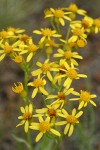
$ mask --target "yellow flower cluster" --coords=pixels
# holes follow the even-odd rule
[[[91,99],[96,97],[96,95],[92,94],[88,91],[82,90],[79,92],[75,91],[72,85],[73,82],[78,80],[81,78],[87,78],[87,75],[80,73],[78,68],[79,64],[79,60],[83,59],[78,50],[81,48],[84,48],[87,43],[87,38],[89,34],[93,32],[97,34],[100,30],[100,18],[94,19],[88,16],[86,10],[79,9],[77,5],[72,3],[66,8],[61,8],[55,9],[51,8],[44,11],[44,18],[49,20],[51,24],[50,28],[45,27],[38,30],[34,30],[33,34],[40,36],[40,40],[35,43],[32,38],[32,37],[25,34],[25,30],[21,29],[17,29],[10,27],[6,30],[2,30],[0,33],[0,61],[4,59],[7,55],[16,63],[22,68],[25,74],[24,83],[19,82],[12,87],[12,89],[15,93],[25,95],[23,96],[25,107],[20,107],[22,115],[17,118],[23,120],[16,126],[24,125],[24,129],[26,133],[30,129],[39,131],[39,133],[36,137],[36,143],[40,140],[44,134],[53,135],[52,137],[56,139],[56,136],[61,136],[62,126],[64,126],[64,131],[62,132],[66,135],[71,136],[74,130],[74,126],[79,122],[79,118],[83,113],[84,109],[82,108],[87,106],[91,103],[92,105],[96,106],[95,102]],[[71,110],[67,109],[67,103],[73,101],[76,100],[79,102],[76,108],[74,108]],[[42,102],[45,105],[38,109],[35,105],[35,101],[39,100],[38,103]],[[33,89],[31,99],[30,96],[29,89]],[[81,15],[81,20],[78,20],[78,15]],[[63,30],[63,26],[68,26]],[[73,98],[68,98],[70,94]],[[78,96],[75,99],[74,96]],[[60,126],[60,128],[57,127]]]

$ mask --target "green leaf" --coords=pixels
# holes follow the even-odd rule
[[[27,148],[31,148],[30,144],[24,139],[17,136],[13,134],[12,135],[12,136],[16,141],[20,143],[24,143],[27,147]]]

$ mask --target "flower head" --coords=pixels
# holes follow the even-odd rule
[[[53,106],[53,104],[57,104],[60,105],[61,109],[64,105],[65,103],[66,105],[67,97],[68,95],[72,93],[73,89],[74,88],[70,88],[66,90],[65,88],[64,90],[59,92],[55,95],[48,95],[48,98],[47,96],[46,100],[51,99],[57,99],[55,100],[54,101],[52,104]]]
[[[60,23],[63,27],[65,24],[64,18],[66,20],[72,21],[71,20],[68,16],[65,15],[70,14],[69,12],[64,12],[62,9],[58,8],[60,9],[55,9],[51,8],[50,10],[51,14],[47,14],[46,13],[45,18],[52,17],[54,17],[55,22],[58,23]]]
[[[41,31],[37,30],[34,30],[33,33],[42,35],[43,36],[40,41],[40,42],[44,42],[46,40],[51,39],[51,37],[59,37],[57,38],[61,37],[61,35],[56,33],[56,30],[52,30],[49,28],[41,28]]]
[[[61,134],[56,130],[52,127],[53,125],[50,121],[50,117],[46,117],[45,121],[43,118],[44,117],[39,117],[39,123],[35,122],[30,124],[32,125],[28,128],[35,130],[39,130],[39,133],[36,137],[36,142],[37,142],[41,139],[43,135],[50,132],[57,136],[61,136]]]
[[[15,35],[11,35],[7,32],[9,31],[3,30],[0,32],[0,43],[5,42],[11,38],[17,39],[16,38],[16,36]]]
[[[87,42],[85,39],[79,39],[79,41],[78,39],[76,43],[78,48],[82,48],[86,46]]]
[[[65,79],[64,83],[64,87],[66,87],[68,89],[70,86],[73,80],[78,79],[80,79],[80,77],[84,78],[88,77],[86,75],[82,74],[78,74],[77,69],[77,67],[76,69],[72,63],[70,67],[70,65],[67,64],[69,63],[64,62],[64,67],[66,68],[61,70],[65,73],[61,75],[57,75],[55,78],[57,81],[57,79],[67,77],[67,79]]]
[[[13,55],[13,56],[12,60],[17,63],[19,64],[23,62],[23,60],[22,56],[16,53]]]
[[[83,113],[83,111],[78,111],[80,112],[76,113],[76,109],[75,108],[72,110],[72,114],[68,114],[68,112],[64,109],[62,109],[62,113],[64,113],[60,116],[66,119],[65,121],[61,121],[56,123],[56,125],[65,125],[66,124],[65,128],[64,129],[64,134],[68,134],[68,136],[71,136],[74,130],[74,128],[75,124],[79,123],[78,117],[79,118]]]
[[[0,32],[0,39],[5,39],[9,38],[9,36],[8,32],[3,30],[3,31]]]
[[[32,112],[33,112],[33,108],[32,104],[29,104],[29,107],[27,104],[24,109],[24,107],[20,107],[20,109],[22,113],[22,115],[18,117],[18,119],[22,119],[22,120],[16,127],[20,126],[24,124],[24,129],[27,134],[29,126],[30,121],[33,117]]]
[[[85,15],[86,13],[86,11],[82,9],[79,9],[77,5],[75,3],[71,3],[68,8],[64,8],[70,12],[81,15]]]
[[[27,53],[28,54],[26,59],[26,63],[27,62],[31,61],[32,57],[34,56],[38,49],[38,46],[34,44],[32,39],[29,39],[27,43],[28,44],[22,43],[22,47],[24,47],[24,49],[21,49],[23,50],[19,53],[22,54],[26,54]]]
[[[18,94],[20,94],[21,97],[24,98],[28,95],[27,94],[24,88],[22,83],[21,82],[17,82],[17,83],[18,84],[14,83],[14,87],[12,87],[13,92],[14,92]]]
[[[46,85],[46,80],[43,79],[39,77],[35,79],[34,80],[33,82],[29,82],[28,85],[28,86],[32,86],[35,87],[35,88],[32,93],[32,98],[34,98],[38,92],[39,91],[45,95],[48,95],[48,93],[44,88],[45,83]]]
[[[93,28],[95,33],[98,33],[100,30],[100,18],[96,18],[98,19],[94,19],[93,24]]]
[[[50,9],[45,9],[44,12],[44,16],[45,14],[44,18],[47,18],[52,17],[53,14],[52,13]]]
[[[27,43],[29,39],[31,39],[31,37],[30,37],[26,34],[21,34],[20,36],[19,34],[19,39],[25,43]]]
[[[59,115],[60,112],[61,114],[61,109],[59,108],[59,104],[54,103],[56,104],[51,103],[53,104],[48,105],[44,108],[40,109],[36,109],[36,113],[43,114],[45,115],[43,116],[49,116],[52,123],[55,123],[56,120]]]
[[[86,107],[88,103],[90,103],[94,106],[96,106],[95,102],[91,99],[94,98],[96,98],[96,95],[94,94],[90,94],[90,92],[81,90],[80,93],[73,91],[72,93],[75,95],[80,97],[78,98],[72,98],[69,100],[78,100],[79,102],[78,110],[79,109],[83,108],[81,107]]]
[[[5,43],[0,45],[0,46],[2,49],[0,51],[0,61],[2,61],[5,57],[7,55],[11,56],[9,55],[16,51],[20,51],[19,45],[20,43],[20,41],[18,41],[16,42],[15,43],[11,45],[7,42],[5,42]]]
[[[54,66],[55,68],[55,63],[53,62],[49,63],[49,59],[48,60],[47,58],[43,64],[39,62],[37,62],[37,66],[38,66],[41,68],[34,71],[32,71],[32,75],[35,76],[42,74],[42,73],[47,76],[47,77],[51,82],[53,79],[51,72],[52,71],[53,71]]]
[[[19,94],[20,92],[21,94],[24,89],[23,84],[21,82],[17,82],[17,84],[14,83],[14,87],[12,87],[12,89],[14,92]]]
[[[87,34],[86,36],[84,28],[75,28],[73,29],[72,30],[72,35],[68,40],[68,41],[73,42],[77,41],[77,40],[81,39],[85,40],[87,38]]]
[[[54,54],[54,57],[64,57],[62,58],[66,59],[66,62],[67,60],[70,64],[73,63],[74,65],[78,65],[78,64],[75,59],[82,59],[82,55],[81,57],[77,52],[73,52],[70,50],[63,51],[62,49],[58,49],[58,51],[57,49],[58,53]]]
[[[76,20],[71,22],[70,26],[72,29],[77,28],[84,28],[84,31],[88,33],[92,32],[91,31],[91,27],[93,26],[93,19],[92,18],[88,16],[83,16],[85,17],[81,20]]]
[[[12,36],[13,35],[17,35],[26,31],[23,29],[11,27],[10,26],[7,30],[8,34]]]

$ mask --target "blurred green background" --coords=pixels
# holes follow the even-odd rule
[[[71,2],[75,2],[80,7],[83,9],[87,10],[88,14],[89,15],[93,17],[99,17],[100,11],[100,0],[82,0],[84,1],[76,0],[0,0],[0,29],[5,28],[9,26],[15,26],[19,27],[19,26],[24,28],[27,29],[27,32],[31,31],[36,25],[40,26],[45,22],[41,22],[43,21],[43,12],[45,8],[49,8],[52,7],[56,8],[63,7],[67,7]]]
[[[100,150],[100,119],[99,115],[100,111],[100,58],[100,33],[98,34],[89,36],[88,40],[88,44],[82,52],[84,59],[81,63],[80,69],[88,75],[88,81],[84,82],[80,82],[76,85],[77,89],[76,90],[82,89],[82,88],[86,87],[90,90],[97,95],[96,104],[97,102],[97,108],[91,108],[86,111],[83,120],[83,124],[77,128],[74,135],[70,138],[65,137],[62,141],[59,150]],[[38,29],[42,27],[48,27],[49,25],[48,21],[44,19],[44,9],[53,7],[54,8],[66,7],[72,2],[76,3],[79,7],[86,10],[88,15],[94,18],[100,17],[100,0],[0,0],[0,30],[5,29],[10,26],[15,27],[22,28],[26,29],[27,34],[31,35],[33,30]],[[6,59],[0,63],[0,150],[17,150],[28,149],[23,143],[17,144],[16,140],[13,138],[12,134],[17,134],[18,136],[25,137],[25,134],[21,132],[21,129],[15,129],[15,127],[18,122],[17,118],[19,109],[21,102],[17,96],[13,93],[11,89],[13,82],[18,81],[23,81],[23,73],[17,65],[9,60],[10,59]]]

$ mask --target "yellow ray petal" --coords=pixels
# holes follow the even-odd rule
[[[28,119],[25,123],[24,128],[24,129],[26,133],[28,132],[29,124]]]
[[[97,106],[96,103],[91,100],[90,99],[90,103],[94,106],[96,107]]]
[[[67,134],[70,127],[70,124],[68,123],[65,128],[64,130],[64,134]]]
[[[77,113],[75,117],[78,118],[83,114],[83,111],[81,111]]]
[[[73,132],[74,128],[74,125],[71,125],[69,131],[68,136],[71,136]]]
[[[32,97],[33,99],[36,95],[38,91],[38,88],[35,88],[32,93]]]
[[[56,130],[51,128],[50,131],[54,134],[58,136],[61,136],[61,134],[57,131]]]
[[[43,134],[41,131],[36,137],[36,142],[37,142],[42,138]]]
[[[78,107],[78,111],[79,110],[84,106],[84,101],[81,101]]]
[[[40,87],[39,86],[39,90],[45,95],[48,95],[48,93],[44,88]]]

